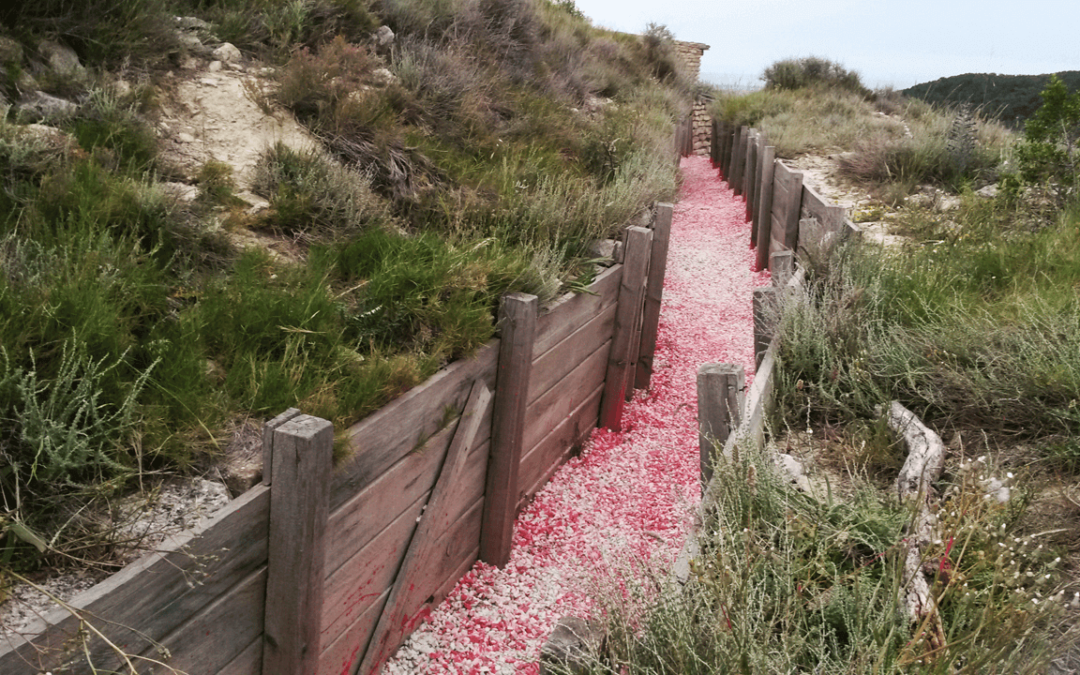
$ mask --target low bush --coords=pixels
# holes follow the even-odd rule
[[[811,56],[797,59],[789,59],[778,61],[767,67],[762,76],[766,88],[781,90],[795,90],[809,88],[829,90],[833,89],[850,92],[864,98],[871,98],[871,92],[863,85],[857,72],[845,68],[839,64],[823,58]]]

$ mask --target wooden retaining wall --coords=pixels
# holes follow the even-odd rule
[[[750,245],[757,248],[756,264],[760,270],[767,266],[770,253],[789,250],[796,252],[802,258],[812,255],[845,237],[860,234],[860,229],[848,219],[845,208],[830,203],[813,189],[803,184],[803,173],[790,167],[781,160],[775,159],[775,147],[770,145],[765,135],[754,128],[738,127],[719,120],[713,122],[713,142],[710,151],[710,159],[737,196],[743,196],[746,202],[747,220],[752,222]]]
[[[620,400],[639,374],[638,355],[651,366],[658,314],[645,305],[660,303],[672,206],[661,204],[654,230],[632,229],[625,256],[639,263],[627,267],[619,262],[601,271],[586,293],[567,294],[538,316],[532,296],[505,298],[501,340],[493,340],[468,360],[456,362],[342,433],[350,457],[332,468],[333,433],[328,422],[290,410],[267,423],[264,434],[265,482],[237,498],[193,531],[176,538],[71,601],[71,612],[58,608],[18,636],[0,639],[0,674],[83,673],[131,670],[120,653],[129,655],[135,672],[201,675],[344,675],[373,673],[486,550],[502,565],[509,553],[509,523],[598,423],[602,402]],[[484,497],[498,491],[506,507],[494,512]],[[631,356],[615,358],[611,349],[615,341]],[[513,304],[525,314],[510,318],[504,311]],[[621,406],[610,406],[617,426]]]

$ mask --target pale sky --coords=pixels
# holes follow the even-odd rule
[[[1080,0],[1010,0],[915,0],[885,2],[876,0],[575,0],[576,6],[598,26],[640,34],[650,22],[666,25],[679,40],[709,44],[701,65],[702,79],[722,85],[753,89],[761,85],[760,75],[769,64],[786,57],[821,56],[858,72],[869,87],[892,86],[899,89],[941,77],[976,72],[1011,74],[1039,74],[1080,69]]]

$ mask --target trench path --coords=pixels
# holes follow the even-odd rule
[[[651,391],[638,391],[624,411],[624,432],[595,430],[581,455],[563,466],[515,522],[511,559],[503,570],[477,562],[438,608],[418,628],[384,668],[384,675],[515,674],[536,675],[540,648],[561,616],[589,616],[594,610],[590,597],[623,597],[621,590],[653,575],[665,577],[686,538],[700,494],[696,410],[696,371],[702,362],[742,363],[749,376],[753,371],[752,288],[768,283],[768,272],[755,273],[744,200],[735,197],[704,156],[682,159],[683,184],[675,207]]]

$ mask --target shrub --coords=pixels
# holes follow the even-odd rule
[[[1067,87],[1057,76],[1051,76],[1049,83],[1041,94],[1043,104],[1028,121],[1025,127],[1024,140],[1016,150],[1022,180],[1030,184],[1051,185],[1061,198],[1075,187],[1080,177],[1080,159],[1078,155],[1077,143],[1080,138],[1080,92],[1069,94]]]
[[[858,73],[848,70],[839,64],[826,59],[812,56],[802,58],[777,61],[767,68],[762,75],[766,88],[784,90],[795,90],[804,88],[837,89],[851,92],[868,99],[872,94],[862,83]]]

